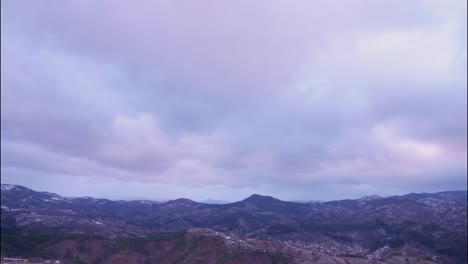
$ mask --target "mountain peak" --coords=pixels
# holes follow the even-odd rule
[[[172,204],[196,204],[196,202],[192,200],[185,198],[177,198],[179,199],[171,200],[170,200],[165,203]]]
[[[253,202],[258,202],[275,201],[279,201],[279,200],[273,197],[269,196],[265,196],[257,194],[252,194],[252,195],[242,201]]]
[[[359,199],[360,200],[372,200],[381,199],[383,198],[377,195],[367,195],[369,196],[365,196]]]
[[[370,196],[365,196],[357,200],[360,203],[365,203],[370,201],[382,199],[383,198],[377,195],[368,195]]]
[[[9,191],[15,188],[16,188],[16,186],[11,184],[1,184],[1,191]]]
[[[8,184],[1,184],[1,190],[2,192],[7,191],[15,191],[19,190],[24,191],[33,191],[25,187],[20,185]]]

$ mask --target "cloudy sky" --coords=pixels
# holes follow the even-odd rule
[[[289,200],[324,200],[361,197],[370,194],[387,195],[448,190],[467,190],[467,0],[353,1],[214,1],[103,1],[99,0],[41,1],[4,0],[1,6],[1,182],[23,185],[37,190],[54,192],[67,196],[90,196],[114,199],[168,199],[185,197],[200,201],[207,199],[235,201],[257,193]]]

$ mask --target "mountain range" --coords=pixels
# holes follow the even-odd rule
[[[38,192],[22,186],[1,184],[1,197],[2,255],[61,259],[62,263],[146,263],[354,263],[467,263],[467,191],[452,191],[433,193],[415,193],[390,197],[368,196],[360,199],[323,202],[292,202],[255,194],[241,201],[223,204],[200,203],[184,198],[163,202],[142,200],[128,201],[116,201],[86,197],[70,198],[47,192]]]

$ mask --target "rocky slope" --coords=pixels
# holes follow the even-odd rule
[[[242,201],[222,205],[198,203],[187,199],[179,199],[162,203],[147,201],[112,201],[104,199],[84,198],[69,198],[45,192],[37,192],[21,186],[2,185],[2,215],[1,219],[2,233],[12,231],[21,231],[72,234],[94,234],[105,240],[144,237],[149,237],[159,232],[174,232],[187,229],[191,235],[193,230],[213,230],[205,232],[218,232],[218,236],[235,236],[252,244],[254,250],[263,250],[260,246],[264,241],[278,243],[278,248],[269,248],[267,252],[284,254],[287,258],[281,261],[291,262],[320,263],[320,259],[335,258],[338,263],[372,263],[368,261],[388,263],[405,263],[406,259],[412,263],[418,260],[435,263],[466,263],[467,231],[466,213],[467,209],[467,191],[444,192],[429,194],[412,194],[384,198],[373,196],[359,199],[325,202],[297,203],[278,200],[272,197],[253,195]]]

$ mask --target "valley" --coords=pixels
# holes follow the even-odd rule
[[[376,196],[365,197],[355,200],[302,203],[283,201],[267,196],[253,195],[241,201],[227,204],[206,204],[184,199],[179,199],[165,202],[147,201],[115,201],[86,197],[70,198],[51,193],[37,192],[22,186],[2,184],[1,199],[2,256],[56,258],[65,263],[125,263],[125,259],[134,259],[133,263],[208,263],[207,258],[217,263],[304,263],[466,263],[466,231],[467,191],[413,194],[383,198]]]

